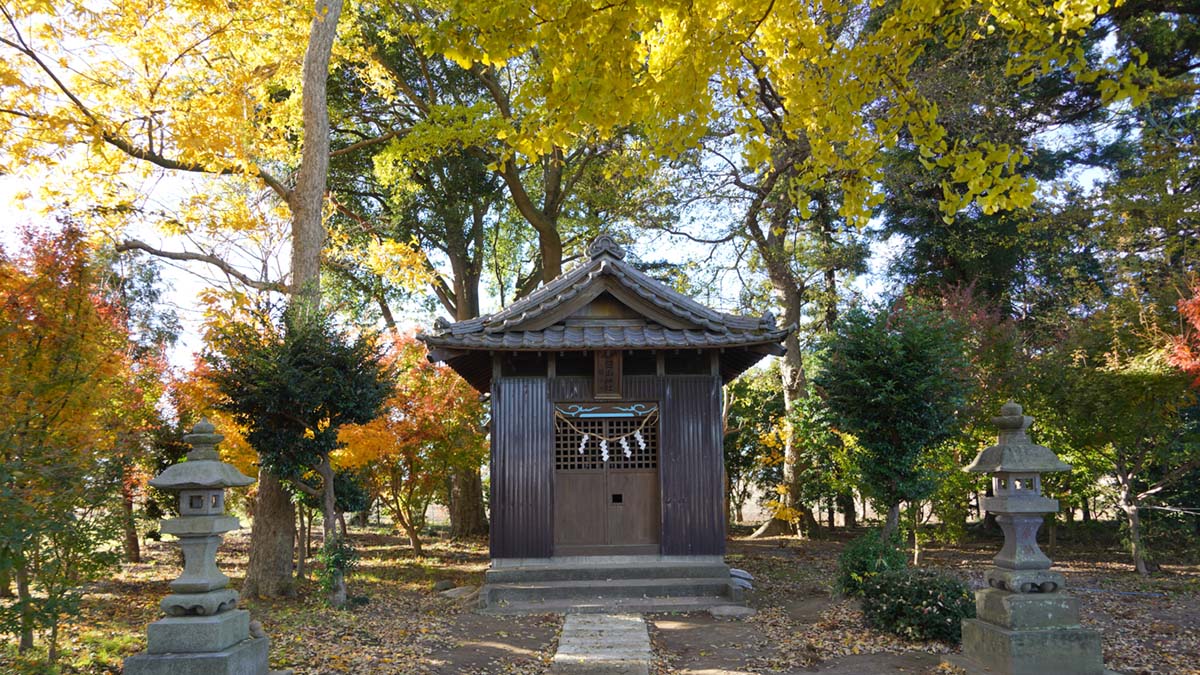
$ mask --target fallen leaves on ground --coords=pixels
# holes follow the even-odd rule
[[[958,655],[960,647],[940,642],[913,642],[867,627],[856,600],[834,598],[831,586],[841,545],[838,541],[775,538],[763,540],[737,540],[730,545],[730,565],[746,569],[755,575],[752,603],[760,609],[739,641],[731,641],[726,633],[715,648],[742,655],[736,672],[757,673],[793,672],[852,655],[926,653],[937,656]],[[1104,656],[1107,667],[1132,675],[1200,675],[1200,569],[1195,566],[1171,566],[1166,573],[1144,580],[1133,574],[1119,551],[1079,549],[1060,550],[1056,567],[1067,575],[1068,591],[1080,599],[1082,625],[1102,632]],[[960,577],[978,589],[996,548],[991,543],[927,550],[926,564]],[[670,641],[659,635],[655,641],[660,673],[701,672],[710,663],[703,650],[691,644],[686,652],[672,653],[665,647]],[[958,673],[959,667],[943,662],[930,673]]]
[[[416,558],[400,538],[373,528],[350,533],[362,560],[350,583],[350,594],[358,598],[351,608],[336,610],[325,605],[314,582],[301,582],[299,598],[276,600],[246,599],[240,604],[262,623],[271,641],[271,667],[293,669],[297,675],[324,673],[379,674],[493,674],[533,675],[546,672],[561,622],[556,616],[484,617],[470,613],[470,608],[431,592],[432,582],[445,578],[459,585],[479,585],[488,562],[483,542],[430,541],[424,558]],[[179,575],[178,549],[173,544],[152,542],[146,548],[146,562],[124,566],[120,573],[92,588],[79,615],[62,627],[61,673],[120,673],[122,659],[145,649],[146,626],[159,616],[158,603],[169,591],[167,582]],[[228,538],[219,555],[219,565],[238,587],[247,561],[248,532],[244,529]],[[0,642],[0,672],[45,672],[28,659],[17,659],[12,641]]]
[[[458,585],[478,585],[488,562],[484,542],[430,541],[425,558],[416,558],[400,537],[377,529],[355,529],[351,536],[363,559],[349,590],[366,601],[343,611],[325,607],[313,582],[302,582],[300,598],[244,603],[272,638],[272,666],[293,668],[298,675],[319,673],[477,675],[494,674],[533,675],[547,672],[562,621],[558,616],[495,617],[472,614],[468,608],[430,592],[433,581],[447,579]],[[719,660],[724,672],[753,673],[794,672],[846,657],[911,653],[952,654],[958,649],[942,643],[915,643],[866,627],[856,601],[832,598],[830,586],[841,545],[838,541],[780,539],[732,542],[728,562],[755,575],[757,616],[721,631],[693,632],[686,649],[672,651],[661,627],[652,630],[658,674],[710,668]],[[1167,572],[1145,581],[1129,571],[1120,554],[1079,549],[1056,554],[1056,567],[1067,575],[1069,590],[1080,599],[1083,625],[1102,631],[1107,666],[1132,675],[1200,675],[1200,567],[1171,566]],[[158,617],[158,601],[169,592],[167,582],[179,574],[178,550],[172,544],[150,543],[143,563],[129,566],[91,589],[80,614],[63,626],[61,673],[118,674],[123,658],[144,649],[146,624]],[[995,549],[990,543],[964,547],[929,549],[926,563],[978,585]],[[220,566],[239,585],[247,560],[248,531],[232,535],[220,551]],[[46,672],[16,658],[11,637],[0,643],[0,673]],[[676,615],[657,622],[683,629],[712,619]],[[928,672],[946,675],[960,671],[945,662]]]

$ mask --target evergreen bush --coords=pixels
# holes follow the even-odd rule
[[[906,556],[902,548],[898,535],[885,538],[880,531],[872,531],[850,542],[845,548],[839,558],[838,575],[836,582],[836,590],[844,595],[857,596],[862,594],[865,582],[881,572],[906,569]]]
[[[938,640],[956,644],[961,642],[961,621],[975,616],[975,603],[967,586],[959,580],[927,569],[898,569],[880,573],[867,580],[863,586],[862,606],[868,625],[913,640]]]

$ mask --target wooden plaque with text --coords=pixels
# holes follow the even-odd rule
[[[622,397],[621,387],[622,373],[622,352],[618,350],[602,350],[595,352],[594,395],[596,399],[618,399]]]

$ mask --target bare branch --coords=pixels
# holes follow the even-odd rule
[[[1200,465],[1200,459],[1196,460],[1185,462],[1169,472],[1158,481],[1140,493],[1136,495],[1135,501],[1139,502],[1143,499],[1161,491],[1170,485],[1173,481],[1177,480]]]
[[[391,139],[409,131],[408,127],[391,131],[380,136],[366,139],[332,151],[329,153],[330,157],[336,157],[352,153],[363,148],[386,142]]]
[[[217,268],[230,277],[249,287],[264,291],[272,291],[282,293],[288,293],[288,287],[281,282],[258,280],[253,279],[244,273],[238,270],[226,261],[212,254],[188,252],[167,251],[155,248],[139,240],[133,239],[128,239],[116,246],[116,252],[124,252],[139,250],[161,258],[180,261],[194,261],[203,262]]]

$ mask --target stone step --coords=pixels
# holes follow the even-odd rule
[[[687,596],[716,596],[728,594],[730,582],[728,578],[658,578],[654,579],[626,579],[571,581],[548,581],[490,584],[484,585],[480,600],[488,605],[502,601],[520,601],[566,599],[580,600],[618,598],[649,598]]]
[[[535,601],[502,601],[479,609],[482,613],[498,615],[563,614],[660,613],[685,613],[706,611],[714,607],[732,604],[730,598],[712,595],[708,596],[685,596],[642,598],[607,598],[576,600],[562,599]]]
[[[491,584],[555,581],[573,581],[637,579],[719,578],[729,580],[729,567],[722,563],[674,563],[563,565],[536,565],[495,569],[488,569],[485,575],[486,583]]]
[[[648,675],[653,658],[646,623],[638,614],[622,614],[568,615],[564,620],[557,650],[551,662],[550,672],[555,675]]]

